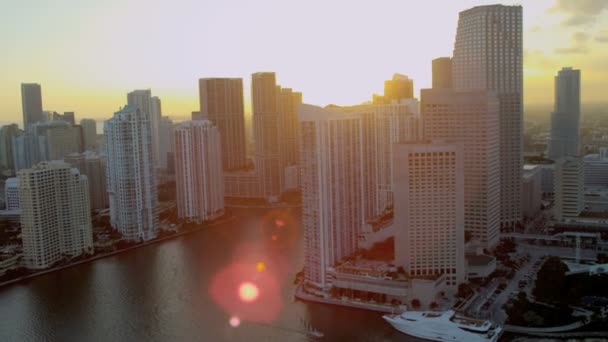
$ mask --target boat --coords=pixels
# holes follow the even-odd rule
[[[443,312],[429,311],[406,311],[398,315],[384,315],[383,318],[397,330],[403,333],[415,337],[435,341],[455,341],[478,342],[494,342],[498,340],[503,331],[502,327],[487,320],[480,320],[466,317],[458,314],[453,310],[448,310]]]

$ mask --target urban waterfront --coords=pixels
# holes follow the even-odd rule
[[[304,334],[308,325],[326,334],[322,340],[335,341],[417,341],[415,339],[397,332],[384,322],[378,313],[293,300],[294,276],[303,265],[302,234],[299,224],[299,209],[234,209],[235,220],[190,235],[140,248],[121,254],[59,271],[0,289],[0,341],[39,341],[43,340],[66,341],[134,341],[138,340],[159,341],[306,341],[311,339]],[[260,300],[250,304],[240,303],[233,284],[253,280],[260,284]],[[241,324],[235,328],[228,323],[233,316],[242,317]],[[250,268],[261,278],[248,279]],[[263,271],[255,270],[261,261],[265,267]],[[232,313],[223,308],[234,308]],[[242,269],[242,274],[232,274]]]

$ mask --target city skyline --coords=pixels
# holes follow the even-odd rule
[[[290,85],[306,94],[308,103],[350,105],[368,101],[372,93],[380,93],[383,80],[399,72],[414,80],[414,95],[418,97],[419,89],[431,87],[431,59],[451,55],[458,11],[493,1],[470,0],[442,5],[446,9],[436,13],[433,2],[415,7],[417,15],[413,16],[407,5],[389,1],[376,8],[359,4],[349,4],[348,11],[353,20],[345,21],[339,31],[332,25],[343,7],[339,3],[322,7],[316,2],[299,9],[302,15],[291,16],[286,5],[267,2],[229,6],[183,2],[177,11],[164,5],[142,12],[151,18],[170,22],[180,20],[179,25],[128,31],[113,29],[111,23],[125,21],[140,8],[137,2],[107,4],[102,8],[66,2],[63,6],[29,8],[25,5],[15,5],[0,15],[7,26],[14,20],[27,27],[21,40],[5,39],[9,44],[5,57],[10,67],[0,80],[0,92],[4,95],[0,105],[3,120],[21,122],[19,84],[31,82],[42,84],[44,110],[72,110],[80,117],[109,118],[127,90],[150,88],[163,99],[164,111],[171,116],[184,117],[197,108],[197,79],[201,77],[244,77],[253,72],[272,71],[281,76],[277,83]],[[577,7],[566,1],[521,1],[524,8],[524,102],[550,104],[553,96],[545,91],[552,86],[554,71],[568,65],[585,70],[582,102],[602,102],[601,80],[608,73],[601,57],[608,49],[607,38],[608,18],[600,15],[608,5],[598,1],[584,1]],[[39,15],[44,10],[67,17],[65,21],[51,25],[26,25],[31,19],[46,20]],[[131,58],[118,59],[104,50],[108,45],[120,47],[121,55],[138,48]],[[375,46],[383,46],[391,53],[358,52],[373,40]],[[408,35],[427,25],[428,18],[441,22],[423,35]],[[69,30],[76,25],[94,44],[73,36]],[[45,64],[37,64],[33,50],[45,47]],[[360,28],[356,23],[381,14],[386,18]],[[72,56],[64,54],[65,43],[79,43]],[[261,38],[272,33],[280,34],[277,39],[267,40],[257,49]],[[188,13],[200,14],[202,20],[188,20],[177,15],[192,16]],[[233,27],[221,24],[228,17],[240,24]],[[246,113],[250,114],[251,100],[246,93]],[[134,35],[144,37],[137,43],[131,43]],[[12,30],[2,30],[0,37],[11,34]],[[50,37],[42,43],[37,35]],[[315,22],[315,28],[308,26],[309,19]],[[182,37],[170,41],[169,37]],[[245,90],[250,87],[246,79]]]

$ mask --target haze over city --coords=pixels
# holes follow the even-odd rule
[[[302,91],[308,103],[350,105],[369,101],[369,94],[381,91],[382,81],[397,71],[415,80],[416,97],[419,89],[431,85],[430,59],[452,54],[458,11],[465,8],[494,2],[483,0],[443,1],[436,0],[416,2],[390,0],[374,2],[364,1],[310,1],[295,3],[288,1],[185,1],[90,1],[66,0],[62,1],[19,1],[5,4],[0,14],[0,40],[2,44],[0,83],[0,111],[3,121],[21,121],[19,83],[34,82],[43,84],[45,110],[69,110],[98,119],[108,118],[115,110],[129,89],[150,89],[163,98],[164,113],[185,119],[197,105],[196,80],[200,77],[228,76],[245,78],[245,88],[249,86],[246,76],[254,71],[276,71],[280,82]],[[585,103],[604,101],[602,80],[608,77],[608,68],[605,58],[608,54],[608,2],[601,0],[562,1],[543,0],[505,2],[524,5],[524,100],[526,104],[551,104],[554,71],[563,66],[575,66],[584,70],[582,98]],[[250,113],[250,93],[246,91],[246,111]]]

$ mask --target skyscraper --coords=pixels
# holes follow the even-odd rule
[[[442,57],[432,60],[432,89],[445,88],[452,88],[452,59],[449,57]]]
[[[494,93],[486,91],[455,91],[451,89],[422,89],[421,94],[421,106],[425,138],[435,140],[442,139],[461,143],[463,147],[464,168],[465,204],[464,212],[465,218],[465,227],[481,245],[490,248],[496,245],[499,241],[501,200],[500,195],[500,162],[501,158],[499,144],[499,102]]]
[[[160,169],[168,170],[170,166],[168,164],[168,154],[174,152],[174,141],[173,137],[174,127],[173,121],[169,117],[163,116],[160,121],[159,128],[159,142],[158,146],[159,150],[159,161],[158,165]]]
[[[554,160],[567,156],[580,156],[580,150],[579,136],[580,120],[580,70],[575,70],[570,67],[560,69],[555,79],[555,99],[554,110],[551,115],[551,132],[548,157]]]
[[[29,268],[34,269],[48,268],[66,256],[72,257],[93,252],[93,242],[87,177],[79,174],[78,170],[71,168],[68,164],[61,162],[43,162],[30,169],[26,169],[18,171],[22,235],[25,265]]]
[[[222,166],[225,171],[237,170],[245,167],[247,162],[246,155],[245,126],[243,87],[242,78],[203,78],[199,80],[199,90],[200,112],[193,112],[192,116],[193,120],[202,119],[210,120],[219,130],[221,137],[222,159]]]
[[[143,90],[135,90],[127,94],[127,104],[139,108],[142,113],[147,116],[150,123],[151,141],[152,146],[151,151],[151,157],[155,166],[158,164],[158,130],[160,117],[162,112],[160,99],[157,97],[152,97],[150,88]]]
[[[360,115],[353,109],[332,107],[323,108],[309,105],[300,105],[298,112],[300,127],[300,156],[302,199],[302,218],[304,229],[305,253],[305,279],[308,285],[319,290],[329,290],[327,271],[329,267],[333,267],[338,260],[352,254],[357,247],[357,237],[363,221],[362,155],[361,122]]]
[[[560,222],[567,219],[576,218],[584,210],[584,177],[583,162],[581,158],[568,156],[559,159],[555,165],[554,183],[555,189],[555,199],[554,212],[556,221]]]
[[[403,267],[413,278],[445,274],[447,286],[453,290],[465,280],[464,231],[464,169],[462,148],[456,144],[441,142],[422,142],[407,144],[398,144],[394,146],[395,184],[395,264]]]
[[[182,218],[200,221],[208,221],[221,216],[224,212],[224,194],[223,173],[221,161],[221,140],[219,130],[209,120],[184,122],[176,126],[174,134],[178,217]]]
[[[302,93],[293,91],[289,88],[280,88],[279,98],[278,99],[279,103],[278,130],[280,173],[280,188],[282,193],[288,187],[286,173],[289,173],[289,167],[295,166],[299,163],[298,148],[298,136],[297,131],[298,125],[297,112],[297,108],[302,102]],[[297,177],[295,182],[297,185]]]
[[[83,153],[77,153],[71,154],[65,157],[63,160],[79,170],[81,174],[88,177],[90,205],[91,209],[104,209],[109,207],[109,201],[107,189],[106,168],[106,160],[104,156],[100,156],[93,152],[89,151]]]
[[[22,102],[23,120],[24,128],[30,124],[44,121],[43,118],[42,99],[41,94],[41,87],[39,84],[31,83],[21,83],[21,90]]]
[[[261,178],[262,193],[262,197],[269,199],[278,197],[281,194],[280,183],[279,140],[278,126],[279,122],[278,101],[277,99],[279,87],[277,86],[274,72],[260,72],[252,74],[252,97],[255,152],[255,162]]]
[[[14,159],[13,152],[13,140],[21,134],[23,133],[16,124],[11,124],[0,127],[0,172],[7,172],[11,174],[15,171]]]
[[[11,178],[7,178],[4,185],[5,195],[5,209],[9,211],[20,210],[19,199],[19,181],[17,177],[13,177]]]
[[[521,220],[522,159],[523,83],[523,49],[522,6],[489,5],[471,8],[460,13],[452,60],[453,86],[456,90],[490,90],[496,92],[499,102],[500,134],[500,151],[501,225],[505,227],[513,226]]]
[[[138,106],[128,105],[114,114],[113,118],[106,120],[104,124],[105,150],[107,157],[107,187],[109,196],[111,220],[112,226],[122,233],[124,239],[134,241],[149,240],[157,237],[158,229],[157,196],[156,172],[152,154],[151,119]]]
[[[82,126],[83,136],[84,150],[95,150],[97,142],[97,127],[95,119],[82,119],[80,122],[81,128]]]

